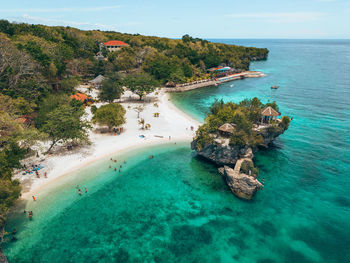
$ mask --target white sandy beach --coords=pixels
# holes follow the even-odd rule
[[[30,174],[22,175],[23,171],[17,171],[15,178],[20,180],[23,188],[22,195],[22,199],[29,199],[32,195],[36,195],[41,189],[68,174],[95,161],[125,150],[137,147],[142,147],[164,143],[186,141],[190,142],[194,135],[196,130],[200,123],[187,115],[175,107],[169,100],[168,96],[164,91],[160,91],[159,95],[151,94],[147,97],[157,100],[158,107],[154,106],[153,102],[147,103],[143,103],[136,100],[121,103],[126,110],[126,124],[123,125],[124,130],[121,134],[116,136],[110,133],[106,133],[102,134],[95,131],[96,126],[91,130],[89,134],[91,145],[74,148],[69,152],[64,146],[56,146],[52,155],[40,155],[40,158],[33,157],[22,162],[28,165],[31,163],[40,164],[45,167],[39,171],[40,178],[37,178],[35,174]],[[140,118],[144,118],[146,123],[151,125],[150,130],[142,130],[138,122],[137,113],[133,107],[144,105],[144,109],[140,114]],[[122,98],[122,101],[127,101],[131,94],[126,92]],[[91,118],[90,108],[86,107],[87,118]],[[156,112],[160,113],[159,117],[152,116]],[[46,171],[48,178],[43,178]],[[142,134],[146,138],[139,138]],[[191,132],[191,126],[195,128]]]

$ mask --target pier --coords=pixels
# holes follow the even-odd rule
[[[247,78],[256,78],[265,76],[266,75],[262,72],[256,71],[247,71],[235,74],[234,74],[219,78],[213,79],[208,79],[204,80],[196,81],[189,83],[179,84],[175,86],[177,87],[167,88],[166,86],[165,91],[168,92],[183,92],[196,89],[205,87],[218,85],[224,83],[235,80]]]

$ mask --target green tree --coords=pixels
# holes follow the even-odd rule
[[[92,119],[92,122],[101,125],[109,126],[108,127],[110,131],[113,127],[115,127],[119,126],[125,123],[125,115],[126,111],[125,110],[121,104],[113,103],[109,103],[111,104],[104,105],[99,108],[96,110]]]
[[[146,73],[141,73],[139,74],[131,75],[127,76],[124,80],[124,85],[130,90],[136,94],[140,96],[140,100],[142,100],[144,96],[154,91],[155,90],[158,83],[148,74]]]
[[[47,152],[50,152],[53,147],[56,143],[61,141],[64,142],[71,140],[88,141],[88,137],[87,130],[91,128],[91,127],[88,121],[82,119],[84,113],[83,108],[77,109],[69,105],[64,104],[57,107],[52,111],[47,114],[47,118],[40,130],[44,132],[48,135],[48,139],[52,142]]]
[[[119,99],[123,92],[123,87],[120,75],[116,75],[111,78],[108,78],[103,81],[102,84],[99,89],[100,90],[99,95],[99,99],[102,101],[112,102],[116,99]]]

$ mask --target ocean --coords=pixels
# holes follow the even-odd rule
[[[238,102],[246,98],[259,97],[263,102],[276,101],[283,115],[293,117],[290,128],[274,142],[269,149],[256,153],[255,162],[260,171],[260,178],[265,178],[265,187],[250,201],[243,201],[233,196],[215,166],[196,157],[188,144],[166,145],[136,150],[114,156],[120,162],[127,160],[120,173],[109,168],[109,159],[100,161],[65,178],[56,185],[49,187],[38,197],[38,201],[20,205],[8,223],[8,230],[17,229],[17,241],[7,243],[4,247],[4,252],[10,263],[16,262],[245,262],[249,263],[296,262],[350,262],[350,113],[350,40],[231,40],[213,40],[231,44],[269,48],[270,52],[268,60],[251,63],[251,70],[260,70],[267,74],[263,78],[239,80],[214,87],[205,88],[172,95],[171,100],[178,107],[198,120],[203,120],[210,104],[216,99]],[[23,212],[23,208],[34,211],[34,219],[30,222]],[[78,197],[76,186],[87,187],[88,193]],[[278,90],[270,90],[273,85],[281,86]],[[154,159],[147,159],[150,154],[154,155]]]

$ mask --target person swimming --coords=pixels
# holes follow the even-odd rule
[[[78,191],[79,196],[80,195],[82,194],[81,189],[78,190]]]
[[[85,193],[87,193],[87,188],[85,186]]]

